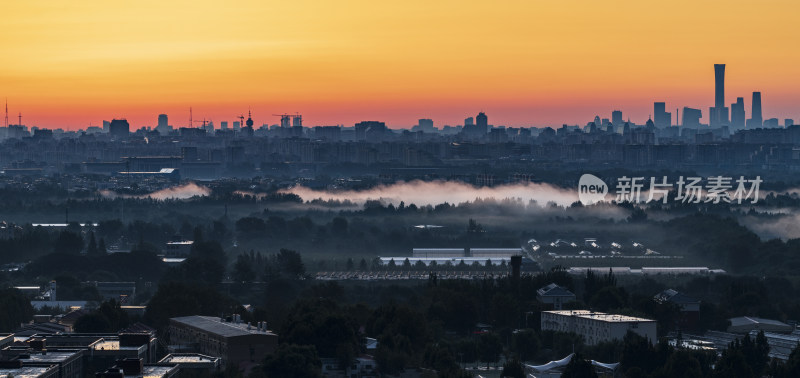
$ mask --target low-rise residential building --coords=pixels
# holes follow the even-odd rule
[[[57,366],[43,367],[34,367],[28,366],[10,367],[0,366],[0,377],[29,378],[58,378],[58,370]]]
[[[548,330],[574,333],[582,336],[587,345],[595,345],[601,342],[622,339],[630,331],[645,337],[652,343],[656,343],[656,321],[647,319],[622,315],[609,314],[584,310],[563,310],[561,311],[543,311],[541,315],[541,327],[543,331]]]
[[[180,371],[180,367],[174,364],[144,364],[141,359],[131,358],[118,360],[115,365],[103,372],[99,372],[94,375],[98,378],[171,378],[177,376]]]
[[[170,319],[169,333],[170,337],[170,343],[176,347],[172,350],[190,350],[207,355],[221,358],[223,365],[232,364],[237,366],[243,363],[253,363],[260,362],[265,356],[274,351],[277,346],[278,336],[266,329],[266,325],[261,323],[255,325],[245,324],[238,320],[239,316],[234,316],[230,322],[218,317],[204,316],[188,316]]]
[[[684,294],[672,289],[667,289],[654,296],[654,300],[658,303],[662,304],[669,303],[676,305],[680,309],[681,315],[677,321],[676,328],[684,330],[693,330],[697,328],[699,324],[700,304],[700,300]]]
[[[28,355],[42,355],[52,356],[58,353],[72,353],[79,352],[82,366],[84,371],[93,372],[104,370],[121,359],[139,359],[151,363],[156,361],[157,338],[154,331],[123,331],[119,333],[98,334],[84,333],[56,334],[44,334],[26,335],[23,340],[17,341],[2,350],[2,358],[22,359],[26,364],[31,360],[24,357]]]
[[[83,351],[79,350],[71,351],[52,352],[36,351],[12,351],[7,349],[3,351],[3,357],[11,362],[18,361],[19,366],[23,368],[31,367],[48,368],[55,367],[57,371],[56,377],[61,378],[83,378]]]
[[[569,290],[554,283],[552,283],[537,290],[537,298],[539,302],[546,304],[551,305],[553,310],[561,310],[564,303],[572,302],[576,300],[575,294],[569,291]]]

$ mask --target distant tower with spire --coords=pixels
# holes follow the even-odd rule
[[[252,115],[250,109],[248,109],[248,117],[245,123],[245,126],[241,128],[242,135],[247,136],[253,136],[254,134],[254,127],[253,129],[254,122],[252,119]]]

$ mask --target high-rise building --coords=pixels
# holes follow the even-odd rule
[[[113,119],[109,124],[109,133],[112,137],[121,138],[125,138],[129,136],[130,130],[129,123],[124,119]]]
[[[474,125],[474,119],[473,117],[469,117],[464,120],[464,126],[470,126]]]
[[[158,117],[158,122],[157,127],[160,128],[166,128],[168,125],[168,116],[165,114],[159,114]]]
[[[661,128],[671,127],[671,112],[666,112],[665,103],[663,102],[654,102],[654,123],[656,127]]]
[[[168,124],[168,116],[165,114],[159,114],[157,123],[156,130],[157,131],[163,135],[167,134],[170,132],[170,128]]]
[[[302,116],[299,114],[297,114],[292,116],[292,126],[295,127],[302,127]]]
[[[725,64],[714,64],[715,76],[715,103],[713,108],[710,108],[709,120],[712,127],[717,127],[729,124],[728,113],[728,109],[725,105],[725,98],[724,94],[725,90]]]
[[[753,92],[752,97],[752,103],[751,118],[747,122],[747,128],[750,129],[759,128],[763,126],[762,105],[761,96],[761,92]]]
[[[725,106],[724,94],[725,88],[725,64],[714,64],[715,74],[715,107],[720,108]]]
[[[744,129],[745,125],[745,108],[744,101],[743,97],[738,97],[736,103],[731,104],[731,125],[734,130],[739,129]]]
[[[480,112],[476,117],[476,122],[477,130],[483,134],[489,133],[488,132],[488,117],[482,112]]]
[[[283,128],[290,128],[291,126],[290,115],[286,114],[280,116],[280,127]]]
[[[700,128],[700,120],[702,117],[702,113],[700,109],[695,109],[687,107],[684,107],[682,117],[682,127],[695,128]]]
[[[356,140],[361,141],[368,139],[369,130],[372,130],[372,133],[377,139],[384,134],[390,133],[384,122],[376,121],[362,121],[354,125],[355,130]]]
[[[789,118],[785,118],[787,119],[784,119],[784,127],[788,127],[794,125],[794,120]]]
[[[771,118],[764,120],[763,125],[764,128],[775,128],[779,127],[779,122],[778,118]]]
[[[232,124],[233,130],[238,131],[240,130],[241,126],[241,125],[240,121],[234,121]]]
[[[472,117],[465,119],[465,125],[462,130],[462,134],[470,138],[477,139],[484,138],[489,131],[488,128],[488,118],[482,111],[477,115],[475,124],[472,123]]]
[[[220,125],[221,130],[227,130],[228,128],[228,122],[226,121],[222,121],[221,120]]]
[[[731,124],[730,123],[729,118],[729,107],[716,108],[718,107],[709,107],[709,122],[710,126],[719,127]]]
[[[612,111],[612,116],[611,123],[612,123],[614,127],[619,127],[623,125],[624,124],[623,115],[621,111],[619,110],[616,110]]]
[[[417,125],[413,127],[412,126],[412,131],[434,132],[436,130],[434,127],[434,123],[432,119],[419,119]]]

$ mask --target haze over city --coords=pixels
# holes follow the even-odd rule
[[[712,101],[710,68],[713,63],[727,63],[727,97],[746,97],[753,91],[763,92],[764,114],[781,119],[798,117],[799,89],[785,78],[800,77],[794,43],[793,17],[800,8],[794,1],[773,1],[766,7],[750,1],[706,2],[677,1],[656,9],[637,1],[622,1],[612,5],[580,0],[568,6],[536,2],[471,3],[410,1],[400,4],[299,1],[273,4],[247,0],[222,8],[215,2],[140,2],[124,5],[98,1],[67,3],[54,7],[46,0],[7,4],[0,18],[7,27],[0,37],[6,58],[0,64],[0,96],[8,98],[12,115],[22,112],[25,124],[42,127],[76,129],[99,124],[104,119],[127,118],[132,126],[153,125],[156,114],[168,113],[176,127],[188,124],[188,107],[194,108],[194,118],[228,122],[251,108],[257,124],[279,122],[271,114],[300,112],[308,125],[352,124],[365,119],[383,120],[390,128],[412,127],[420,117],[434,119],[437,125],[458,125],[481,109],[491,115],[496,126],[555,126],[584,123],[596,115],[604,117],[617,108],[634,122],[644,123],[651,114],[653,101],[665,101],[669,111],[686,106],[705,110]]]

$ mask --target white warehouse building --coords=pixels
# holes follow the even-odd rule
[[[509,258],[516,255],[522,255],[522,248],[470,248],[470,253],[471,257],[500,258]]]
[[[571,332],[582,336],[587,345],[595,345],[599,343],[623,338],[630,331],[647,338],[652,344],[656,344],[656,321],[647,319],[622,315],[609,314],[584,310],[563,310],[561,311],[543,311],[541,315],[541,331],[550,330],[564,332]]]
[[[413,248],[412,253],[412,257],[419,258],[447,258],[466,257],[465,248]]]

